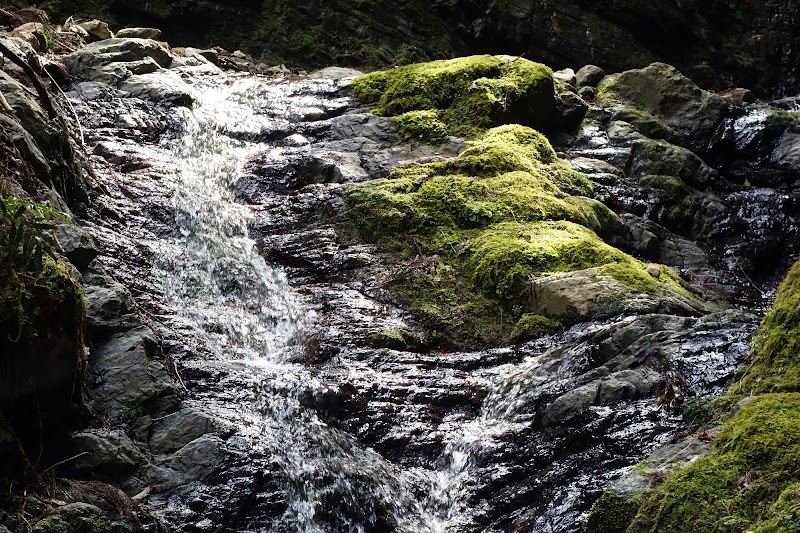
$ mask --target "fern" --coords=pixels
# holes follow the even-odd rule
[[[69,223],[70,221],[66,216],[56,210],[40,204],[15,198],[0,198],[0,264],[5,265],[6,269],[25,271],[38,275],[42,271],[45,256],[49,256],[55,259],[54,247],[56,243],[51,231],[56,228],[57,223]]]

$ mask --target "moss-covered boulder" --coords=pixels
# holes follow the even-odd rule
[[[386,285],[428,325],[433,324],[453,341],[472,346],[501,343],[512,337],[520,338],[552,329],[558,320],[563,323],[620,313],[627,308],[619,304],[636,295],[646,295],[644,311],[677,310],[696,313],[695,299],[670,269],[646,265],[608,243],[622,239],[623,227],[618,217],[601,203],[587,198],[593,184],[558,158],[544,135],[521,125],[505,125],[485,131],[454,159],[395,168],[388,178],[356,185],[345,197],[353,221],[364,238],[375,241],[404,261]],[[569,273],[595,285],[593,291],[566,291],[576,283],[555,288],[556,274]],[[662,306],[662,296],[677,304]],[[453,332],[467,333],[468,341]]]
[[[106,513],[93,505],[82,503],[73,503],[57,509],[49,516],[35,523],[32,529],[32,533],[125,533],[133,530],[123,524],[113,522],[106,517]]]
[[[402,136],[434,143],[441,142],[444,134],[471,138],[490,128],[506,123],[514,123],[531,126],[540,129],[549,127],[553,123],[556,107],[552,72],[548,67],[519,57],[482,55],[410,65],[371,73],[358,78],[353,83],[353,90],[361,98],[372,105],[376,114],[395,118],[395,122]]]

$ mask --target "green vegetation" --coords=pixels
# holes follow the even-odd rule
[[[601,203],[581,196],[592,192],[589,180],[560,161],[545,137],[532,129],[517,125],[505,125],[487,131],[455,158],[447,161],[398,167],[385,179],[359,184],[349,191],[346,198],[352,219],[363,236],[397,255],[401,264],[386,286],[452,346],[483,346],[533,336],[558,327],[547,317],[534,317],[537,310],[529,307],[530,280],[553,273],[596,268],[597,273],[610,276],[632,291],[652,293],[659,290],[690,296],[675,274],[663,267],[655,278],[642,263],[604,242],[600,236],[611,237],[622,231],[619,219]]]
[[[541,315],[535,314],[525,313],[518,320],[511,333],[511,338],[516,341],[522,341],[540,336],[543,334],[559,329],[561,327],[560,323]]]
[[[638,507],[636,501],[624,496],[621,496],[609,493],[604,493],[594,505],[589,518],[588,531],[598,533],[624,533],[627,527],[636,515]]]
[[[691,229],[698,199],[694,190],[676,177],[660,175],[644,176],[640,181],[643,190],[649,194],[656,208],[652,218],[668,228],[685,234]]]
[[[52,246],[54,240],[45,232],[56,227],[51,221],[70,222],[64,215],[43,205],[10,197],[0,199],[0,265],[5,265],[6,269],[12,269],[38,274],[43,268],[45,254],[55,259]]]
[[[673,475],[656,491],[648,496],[639,510],[637,521],[648,525],[648,531],[664,533],[692,531],[727,532],[752,531],[756,533],[791,532],[800,530],[800,385],[800,261],[791,270],[779,289],[774,307],[764,320],[753,345],[752,358],[741,379],[715,407],[730,406],[748,396],[749,400],[726,422],[710,453]],[[627,531],[642,531],[632,525]]]
[[[36,523],[31,533],[114,533],[120,531],[120,527],[116,526],[109,520],[101,516],[94,514],[88,509],[77,507],[77,508],[61,510],[61,511]]]
[[[670,131],[668,127],[663,124],[664,123],[649,113],[635,108],[625,107],[614,111],[612,115],[612,119],[626,122],[630,124],[639,132],[648,137],[656,139],[665,139],[670,137]],[[610,93],[606,91],[606,97]]]
[[[549,126],[555,107],[554,87],[551,70],[546,66],[517,57],[484,55],[408,65],[390,70],[378,71],[357,78],[353,84],[353,91],[366,102],[373,104],[373,113],[389,117],[402,116],[410,112],[426,112],[396,121],[399,132],[405,137],[422,139],[434,144],[442,141],[441,125],[445,126],[447,134],[469,138],[474,138],[489,128],[505,123],[517,123],[541,128]]]
[[[770,520],[770,510],[789,486],[796,483],[800,474],[797,470],[800,458],[800,393],[772,394],[759,395],[747,404],[730,420],[725,424],[710,453],[669,478],[655,494],[647,499],[638,512],[651,526],[649,531],[663,533],[690,531],[729,532],[741,531],[756,523]],[[771,531],[787,531],[779,528]]]
[[[773,308],[765,318],[754,341],[751,360],[741,380],[728,394],[736,399],[746,396],[769,392],[800,392],[800,263],[796,263],[792,268],[778,290]]]

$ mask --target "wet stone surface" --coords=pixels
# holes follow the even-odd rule
[[[657,446],[671,442],[688,425],[680,413],[681,401],[720,393],[742,361],[759,318],[757,312],[733,307],[697,318],[662,315],[623,316],[576,325],[570,330],[515,346],[470,353],[439,353],[425,328],[410,317],[379,284],[392,261],[346,232],[343,194],[352,183],[384,176],[395,163],[453,155],[461,143],[437,148],[401,144],[385,121],[371,115],[347,93],[348,79],[266,78],[221,73],[204,64],[172,67],[157,86],[180,77],[194,101],[193,107],[152,101],[84,80],[71,93],[106,194],[97,198],[98,213],[84,224],[101,254],[95,262],[131,291],[137,308],[157,334],[157,349],[149,357],[175,363],[184,385],[156,395],[146,409],[132,413],[119,408],[119,420],[144,458],[121,483],[132,493],[151,486],[146,502],[172,531],[506,531],[566,532],[580,530],[590,507],[601,491]],[[795,207],[778,208],[785,218],[762,216],[777,195],[790,205],[794,197],[773,188],[702,192],[707,199],[722,198],[723,208],[699,222],[712,230],[675,234],[646,215],[647,207],[629,172],[630,146],[615,145],[605,128],[588,128],[571,152],[572,164],[597,182],[597,197],[626,214],[633,254],[674,265],[685,277],[706,280],[708,291],[749,307],[762,301],[736,267],[751,273],[770,247],[784,246],[796,225]],[[92,292],[104,334],[121,319],[107,316],[104,295],[118,286],[107,280]]]

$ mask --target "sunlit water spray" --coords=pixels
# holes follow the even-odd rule
[[[271,361],[290,359],[301,347],[302,334],[313,313],[305,308],[290,288],[284,272],[271,266],[259,255],[254,242],[248,235],[248,222],[252,215],[251,208],[233,201],[232,187],[240,175],[245,161],[265,146],[226,135],[229,130],[257,132],[266,118],[254,114],[252,108],[237,100],[258,82],[253,78],[239,78],[222,85],[209,84],[198,87],[195,96],[197,101],[193,110],[183,109],[183,129],[177,138],[166,140],[154,150],[155,157],[179,163],[167,172],[165,183],[170,189],[178,232],[174,237],[156,243],[157,266],[162,272],[165,297],[179,313],[181,326],[194,332],[196,341],[217,355],[224,354],[226,359],[265,359]]]

